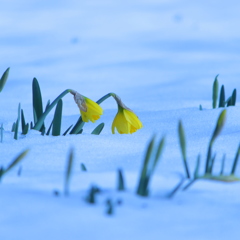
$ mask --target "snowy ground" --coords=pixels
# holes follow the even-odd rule
[[[240,92],[239,7],[239,1],[179,1],[175,0],[89,1],[56,1],[2,0],[0,4],[0,75],[11,66],[9,79],[4,89],[0,94],[0,118],[5,130],[3,142],[0,146],[1,159],[0,165],[6,166],[18,154],[27,147],[31,150],[21,164],[22,170],[21,176],[17,176],[18,166],[3,178],[0,187],[0,239],[6,240],[51,239],[63,240],[68,239],[175,239],[236,239],[239,234],[240,184],[208,181],[199,181],[186,191],[179,191],[170,201],[166,196],[176,186],[184,172],[180,151],[177,132],[178,120],[182,120],[186,132],[187,144],[187,153],[191,171],[193,173],[198,153],[205,159],[209,141],[221,109],[211,110],[212,82],[218,73],[220,83],[225,85],[227,97],[235,87]],[[32,131],[18,140],[14,140],[11,128],[17,117],[18,102],[22,104],[27,122],[32,121],[32,99],[31,86],[33,77],[37,78],[41,87],[44,105],[48,99],[54,100],[62,91],[68,88],[74,89],[94,100],[98,99],[108,92],[116,92],[128,107],[132,108],[143,122],[144,128],[131,135],[111,135],[111,124],[118,108],[112,98],[102,104],[104,114],[97,124],[85,124],[83,135],[69,135],[64,137],[42,136],[37,131]],[[240,107],[237,99],[237,106],[228,108],[226,124],[213,149],[217,152],[215,171],[219,173],[221,156],[226,153],[226,173],[229,171],[240,140]],[[151,193],[148,199],[135,195],[140,170],[147,144],[154,133],[159,137],[166,135],[166,146],[150,186]],[[63,100],[64,107],[62,129],[64,131],[79,118],[79,111],[71,96],[67,95]],[[70,148],[74,148],[75,158],[69,198],[62,195],[67,156]],[[96,205],[90,205],[84,200],[92,183],[98,186],[103,190],[98,196]],[[116,192],[116,170],[122,167],[128,191]],[[106,206],[105,202],[109,197],[115,202],[121,200],[121,204],[115,206],[113,216],[106,215]],[[90,135],[91,131],[101,122],[106,124],[100,136]],[[89,171],[80,172],[80,163],[84,163]],[[53,115],[53,111],[45,122],[49,124]],[[59,197],[54,196],[55,189],[61,192]],[[236,174],[240,176],[239,165]],[[201,171],[205,167],[202,160]],[[198,110],[201,103],[203,111]]]

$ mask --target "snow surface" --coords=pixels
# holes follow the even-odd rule
[[[0,240],[77,239],[180,239],[239,239],[240,183],[225,183],[210,181],[199,181],[186,191],[179,191],[171,200],[166,197],[179,181],[184,172],[180,151],[177,132],[178,120],[182,120],[186,132],[187,144],[187,152],[191,173],[193,173],[198,153],[205,159],[207,146],[221,109],[211,109],[211,94],[214,77],[218,74],[220,83],[225,85],[227,97],[235,87],[240,91],[240,50],[239,46],[240,2],[235,0],[223,1],[136,0],[126,1],[79,1],[1,0],[0,8],[0,75],[7,67],[11,67],[9,79],[0,97],[1,101],[0,114],[5,131],[3,141],[0,145],[1,156],[0,165],[6,166],[24,149],[29,148],[30,152],[20,165],[22,169],[21,177],[17,175],[19,166],[3,177],[0,187]],[[104,114],[97,124],[85,124],[83,135],[68,135],[64,137],[42,136],[37,131],[31,131],[17,141],[13,139],[12,124],[17,118],[18,103],[22,104],[27,122],[32,121],[32,100],[31,85],[33,77],[37,78],[41,87],[44,105],[48,99],[54,100],[65,89],[71,88],[95,100],[110,92],[117,93],[126,105],[135,111],[145,127],[132,135],[111,135],[111,124],[117,109],[114,100],[110,99],[103,103]],[[226,153],[226,172],[230,171],[231,165],[240,140],[240,116],[239,99],[236,107],[228,107],[226,124],[214,147],[217,157],[214,171],[219,172],[222,155]],[[157,134],[158,138],[166,134],[166,146],[150,186],[151,195],[147,198],[139,197],[135,193],[146,146],[153,134]],[[79,112],[70,94],[64,97],[62,132],[78,120]],[[69,198],[62,195],[67,156],[70,148],[74,149],[74,171],[71,181]],[[96,206],[86,203],[85,198],[93,183],[103,190],[98,196]],[[116,192],[116,170],[122,167],[128,190],[124,192]],[[106,201],[109,197],[115,202],[121,200],[122,204],[116,205],[112,216],[106,215]],[[91,131],[101,122],[106,124],[100,136],[90,135]],[[84,163],[89,171],[80,172],[80,163]],[[53,115],[53,111],[46,120],[49,125]],[[60,192],[59,198],[52,193],[56,190]],[[201,103],[204,111],[198,111]],[[201,171],[205,167],[202,160]],[[239,166],[236,174],[240,176]]]

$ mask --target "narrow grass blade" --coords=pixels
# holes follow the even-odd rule
[[[16,123],[14,134],[14,139],[17,140],[18,140],[18,131],[20,119],[21,107],[20,103],[19,102],[18,111],[18,117]]]
[[[70,133],[71,134],[78,134],[80,130],[81,130],[84,125],[84,121],[83,123],[81,115],[78,120],[72,129]]]
[[[49,135],[52,128],[53,123],[53,119],[47,131],[46,135],[48,136]]]
[[[9,73],[10,69],[11,68],[7,68],[5,72],[3,74],[0,80],[0,93],[2,91],[5,85],[8,78]]]
[[[232,95],[232,106],[235,106],[236,104],[237,95],[237,91],[238,90],[234,89]]]
[[[63,134],[63,136],[66,136],[69,131],[72,127],[74,125],[71,125]]]
[[[47,110],[50,104],[50,100],[49,99],[46,105],[45,110],[46,111]]]
[[[93,130],[91,134],[98,135],[101,133],[104,127],[104,123],[99,124],[94,130]]]
[[[230,96],[226,101],[225,103],[227,106],[228,107],[232,105],[232,97]]]
[[[1,179],[4,173],[4,170],[2,166],[0,168],[0,182],[1,180]]]
[[[210,173],[210,162],[212,158],[212,145],[210,141],[208,148],[208,151],[207,156],[205,168],[205,174]]]
[[[81,170],[85,172],[87,171],[87,169],[84,163],[81,163],[80,166]]]
[[[190,174],[188,165],[187,161],[186,152],[186,143],[185,134],[182,123],[183,122],[179,121],[178,130],[179,139],[180,145],[183,161],[186,174],[186,177],[189,178],[190,178]]]
[[[155,137],[154,135],[148,145],[144,161],[142,168],[141,173],[137,190],[137,194],[143,196],[147,195],[146,194],[146,189],[147,183],[146,181],[148,168],[149,162],[153,151],[155,139]]]
[[[142,197],[147,197],[149,194],[149,179],[150,181],[149,176],[148,174],[146,177],[142,179],[141,187],[141,191],[139,195],[144,196]]]
[[[73,160],[74,156],[73,149],[71,149],[68,157],[66,169],[65,175],[65,179],[64,190],[65,196],[68,196],[69,194],[69,185],[70,179],[72,172]]]
[[[188,189],[192,184],[196,182],[197,179],[193,179],[189,181],[182,190],[184,191]]]
[[[218,74],[215,78],[213,85],[213,89],[211,90],[213,90],[212,95],[212,106],[214,110],[217,106],[218,93],[219,89],[218,76]]]
[[[58,102],[61,98],[62,98],[68,93],[69,93],[70,90],[68,89],[66,90],[59,95],[48,107],[45,111],[39,118],[37,122],[33,128],[33,129],[38,130],[40,130],[43,124],[46,117],[52,109]]]
[[[214,131],[210,142],[212,143],[210,144],[213,144],[215,140],[218,136],[222,130],[226,120],[226,114],[227,112],[225,108],[220,114],[218,119],[217,122],[216,126]]]
[[[11,170],[14,166],[15,166],[26,156],[29,151],[29,149],[25,150],[16,157],[5,170],[4,168],[4,174]]]
[[[52,135],[55,136],[59,136],[61,132],[61,127],[62,115],[62,111],[63,103],[62,99],[60,99],[56,107],[56,108],[53,120]]]
[[[78,134],[82,134],[83,130],[82,128],[79,132],[76,133]]]
[[[224,109],[220,114],[217,121],[216,126],[213,133],[209,144],[207,157],[205,169],[205,174],[208,173],[210,173],[211,169],[210,168],[210,164],[212,157],[212,147],[216,139],[219,135],[222,130],[226,120],[226,109]]]
[[[162,137],[162,138],[159,143],[158,146],[158,147],[154,161],[153,166],[153,168],[151,172],[152,174],[154,170],[160,158],[160,157],[162,154],[163,149],[165,144],[165,137]]]
[[[12,126],[12,130],[10,131],[15,132],[16,124],[16,122],[14,122]]]
[[[118,175],[117,190],[120,191],[124,191],[125,189],[124,178],[123,177],[122,170],[120,169],[118,169]]]
[[[42,126],[41,131],[41,135],[44,136],[46,131],[46,130],[45,126]]]
[[[36,78],[34,78],[32,84],[32,95],[33,107],[33,111],[34,123],[36,123],[40,117],[42,115],[43,111],[42,97],[40,87],[38,82]]]
[[[221,107],[225,107],[225,91],[224,86],[223,84],[220,91],[219,104],[219,109]]]
[[[221,168],[220,175],[223,175],[224,174],[224,170],[225,164],[226,154],[224,154],[222,160]]]
[[[235,173],[236,169],[239,157],[240,153],[240,144],[239,144],[235,157],[232,168],[231,173],[233,176]]]
[[[180,182],[175,186],[177,187],[173,187],[175,188],[169,193],[167,197],[170,198],[171,198],[179,191],[185,180],[186,179],[182,176],[181,175],[181,179]]]
[[[209,172],[208,173],[212,174],[214,163],[216,158],[216,154],[214,154],[213,158],[212,156],[209,166],[210,164],[209,168]]]
[[[199,172],[201,157],[200,153],[197,158],[196,167],[195,168],[194,175],[194,179],[197,179],[199,176]]]
[[[28,133],[29,128],[29,124],[27,123],[24,128],[22,134],[25,135]]]
[[[4,132],[3,124],[1,124],[0,133],[1,131],[1,144],[3,141],[3,130]]]
[[[23,109],[21,109],[21,120],[22,132],[23,132],[26,124],[25,120],[24,113]]]

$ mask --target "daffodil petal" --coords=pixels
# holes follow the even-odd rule
[[[95,102],[90,99],[85,97],[85,100],[88,108],[92,109],[91,110],[96,112],[100,114],[101,116],[103,112],[103,109]]]
[[[140,120],[139,119],[136,114],[126,109],[124,109],[123,112],[125,117],[127,121],[137,129],[138,129],[142,128],[142,124]]]

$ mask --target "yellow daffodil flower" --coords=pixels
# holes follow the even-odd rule
[[[78,106],[80,110],[81,115],[84,122],[89,122],[89,120],[92,122],[94,122],[100,118],[101,117],[99,116],[103,114],[103,110],[97,103],[86,97],[73,90],[71,90],[70,93],[74,95],[74,99]]]
[[[132,110],[128,108],[123,104],[121,100],[116,94],[112,94],[118,104],[118,111],[116,115],[112,124],[112,132],[114,135],[115,131],[115,127],[119,133],[122,134],[131,134],[142,128],[143,126],[141,122],[137,116]]]
[[[103,114],[103,110],[97,103],[86,97],[84,97],[86,104],[87,108],[87,112],[80,110],[82,118],[82,119],[84,122],[88,122],[90,120],[92,122],[94,122],[100,118],[100,114],[101,115]]]

